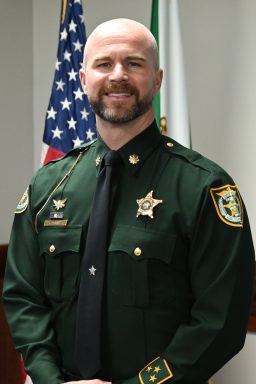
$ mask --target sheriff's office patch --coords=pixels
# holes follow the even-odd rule
[[[160,384],[174,376],[173,375],[173,374],[166,360],[160,357],[158,357],[152,361],[145,367],[139,372],[139,378],[140,384]]]
[[[16,214],[19,214],[23,212],[27,209],[29,201],[28,188],[27,188],[20,200],[17,207],[15,211]]]
[[[218,188],[211,188],[210,191],[215,207],[219,216],[222,221],[229,225],[237,227],[243,227],[243,210],[241,198],[238,190],[236,185],[232,186],[233,185],[226,185]]]

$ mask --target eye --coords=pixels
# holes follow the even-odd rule
[[[97,68],[107,68],[111,67],[111,64],[108,62],[102,62],[97,64]]]
[[[137,68],[141,67],[141,63],[133,61],[132,61],[127,64],[131,67],[135,67],[133,68],[139,67]]]

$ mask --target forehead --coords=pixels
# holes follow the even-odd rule
[[[124,58],[128,56],[136,56],[145,58],[145,59],[152,55],[152,49],[147,41],[137,34],[129,34],[113,34],[109,36],[99,35],[93,37],[89,42],[88,46],[86,46],[85,54],[87,62],[92,60],[92,61],[99,57],[120,57]]]

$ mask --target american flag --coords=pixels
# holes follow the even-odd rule
[[[79,77],[79,70],[82,64],[83,58],[83,48],[86,42],[86,36],[83,12],[81,0],[62,0],[58,53],[55,68],[55,72],[51,95],[46,115],[42,151],[41,163],[44,164],[63,155],[73,148],[90,141],[96,138],[96,133],[95,118],[87,98],[84,94],[81,87]],[[21,360],[22,384],[33,384],[30,377],[25,373],[23,362]]]
[[[60,25],[58,50],[51,96],[46,115],[42,151],[41,163],[45,164],[51,160],[58,158],[62,156],[73,148],[77,147],[96,138],[95,116],[91,109],[89,102],[80,85],[79,74],[83,59],[83,49],[86,39],[85,27],[81,0],[62,0],[62,5]]]

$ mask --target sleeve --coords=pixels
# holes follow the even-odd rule
[[[211,175],[201,192],[198,201],[194,223],[190,241],[189,258],[190,282],[194,298],[190,319],[188,323],[180,325],[166,349],[157,357],[139,372],[137,376],[124,382],[128,384],[155,384],[165,382],[184,384],[203,384],[243,347],[246,334],[252,296],[255,264],[253,243],[246,211],[236,186],[225,172],[220,172],[216,175]]]
[[[5,274],[3,299],[8,322],[16,348],[22,353],[27,373],[30,375],[34,384],[58,384],[63,382],[60,370],[60,358],[55,341],[54,331],[51,325],[51,309],[44,294],[43,273],[44,269],[43,260],[39,256],[39,249],[29,202],[30,192],[25,193],[18,206],[16,212],[9,244],[7,262]]]

